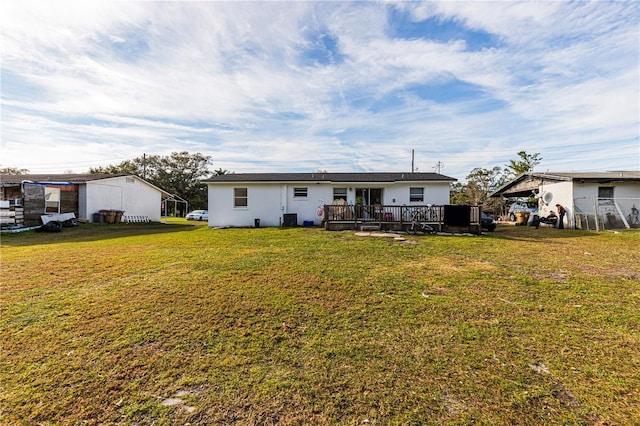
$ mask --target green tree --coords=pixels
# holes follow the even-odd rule
[[[138,159],[132,160],[126,160],[121,163],[117,165],[111,165],[98,167],[94,168],[90,168],[89,173],[94,174],[125,174],[136,175],[140,177],[144,177],[142,171],[137,163]]]
[[[517,153],[518,159],[512,160],[503,168],[496,166],[491,169],[475,168],[466,176],[466,183],[456,183],[452,185],[450,198],[452,203],[457,204],[469,204],[474,205],[483,204],[485,209],[492,210],[498,214],[504,214],[506,206],[505,200],[497,198],[489,198],[489,194],[515,177],[526,172],[532,171],[535,166],[540,163],[541,158],[539,153],[529,155],[524,150]]]
[[[521,151],[517,153],[519,160],[510,160],[509,164],[507,164],[505,170],[509,175],[512,178],[524,173],[532,171],[536,165],[540,163],[542,159],[540,153],[536,153],[529,155],[525,151]]]
[[[207,208],[207,187],[200,180],[211,175],[209,168],[211,161],[211,157],[198,153],[192,154],[184,151],[182,152],[175,152],[168,156],[152,155],[139,157],[124,161],[118,165],[112,165],[90,169],[90,173],[131,174],[136,175],[169,192],[180,197],[188,202],[190,210]]]
[[[504,183],[505,179],[504,171],[499,165],[491,169],[475,168],[466,176],[466,183],[455,183],[452,187],[451,202],[457,204],[466,204],[477,205],[482,204],[486,208],[491,209],[496,211],[500,209],[500,200],[489,198],[488,195]]]

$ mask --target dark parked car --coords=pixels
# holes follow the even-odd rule
[[[481,214],[481,227],[482,229],[486,229],[487,231],[492,232],[496,229],[496,221],[485,213],[483,211]]]

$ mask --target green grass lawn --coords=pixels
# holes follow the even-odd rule
[[[54,234],[3,235],[1,240],[0,419],[1,424],[119,424],[355,425],[462,424],[521,425],[542,424],[627,425],[640,420],[640,231],[610,233],[503,226],[484,236],[420,236],[406,242],[310,228],[215,229],[174,219],[170,224],[141,225],[85,225]]]

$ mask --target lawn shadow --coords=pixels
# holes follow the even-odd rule
[[[154,223],[106,224],[101,224],[89,223],[62,229],[59,233],[39,232],[33,230],[17,233],[3,233],[0,238],[0,246],[17,247],[35,245],[52,244],[56,244],[68,242],[83,242],[104,240],[143,235],[178,232],[187,232],[196,230],[204,226],[202,225],[190,224],[172,224],[153,222]]]
[[[523,226],[499,225],[494,232],[485,234],[491,235],[496,238],[509,240],[532,241],[542,241],[552,239],[576,238],[585,237],[596,237],[600,233],[593,231],[570,229],[542,228],[537,229],[532,226]]]

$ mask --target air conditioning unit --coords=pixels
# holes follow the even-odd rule
[[[13,200],[13,204],[16,206],[22,206],[22,200],[21,198],[17,198]]]

